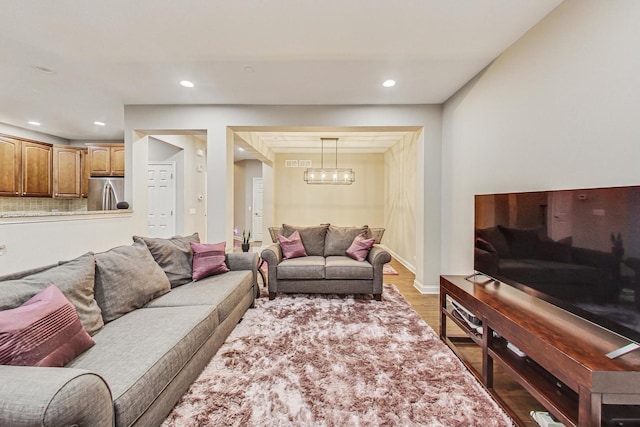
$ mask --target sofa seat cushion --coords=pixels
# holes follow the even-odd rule
[[[135,310],[109,323],[98,333],[94,336],[95,345],[70,363],[67,367],[87,370],[99,374],[107,383],[111,389],[114,401],[116,425],[128,426],[132,424],[154,401],[187,363],[193,355],[213,333],[218,324],[218,314],[212,306],[201,305],[188,307],[169,307]]]
[[[353,279],[360,280],[369,280],[373,279],[373,267],[368,261],[358,261],[346,256],[330,256],[326,258],[325,279],[340,279],[349,280]]]
[[[606,272],[589,266],[536,259],[501,259],[499,262],[499,272],[504,275],[523,282],[540,284],[545,283],[578,283],[596,285],[603,283],[606,279]]]
[[[222,323],[245,296],[249,292],[253,292],[252,288],[253,276],[251,271],[244,270],[231,271],[218,275],[212,276],[175,288],[170,292],[148,303],[144,308],[173,307],[200,305],[210,305],[217,308],[220,323]]]
[[[308,256],[304,257],[283,260],[277,265],[276,272],[278,280],[320,279],[325,279],[325,258],[322,256]]]

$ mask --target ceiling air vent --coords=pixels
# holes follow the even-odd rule
[[[285,160],[285,167],[294,167],[292,168],[298,167],[298,160]]]

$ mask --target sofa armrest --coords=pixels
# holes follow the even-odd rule
[[[283,258],[282,251],[280,245],[276,243],[269,246],[262,250],[261,256],[264,261],[267,262],[268,269],[267,276],[268,290],[270,294],[271,299],[277,291],[278,292],[277,274],[276,271],[277,265],[281,262]]]
[[[280,244],[273,244],[262,250],[261,256],[268,264],[270,270],[273,265],[274,269],[283,259],[283,256]]]
[[[375,267],[378,266],[382,267],[385,264],[391,261],[391,255],[381,246],[375,243],[368,254],[367,261]]]
[[[241,252],[226,253],[226,263],[229,269],[234,271],[241,270],[257,270],[258,258],[258,253]]]
[[[0,373],[0,425],[21,426],[58,426],[67,425],[112,427],[114,421],[114,412],[111,392],[105,381],[98,375],[84,370],[65,368],[11,366],[1,365]]]
[[[258,260],[259,258],[257,253],[241,252],[243,253],[237,252],[239,253],[226,253],[226,263],[229,269],[233,271],[244,270],[251,270],[253,275],[253,284],[255,288],[257,285],[257,276]]]
[[[372,293],[377,300],[382,300],[383,283],[384,265],[392,260],[391,256],[381,245],[374,244],[368,254],[367,261],[373,266],[373,270]]]

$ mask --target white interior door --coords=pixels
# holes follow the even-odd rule
[[[548,202],[548,235],[554,240],[558,240],[572,235],[572,220],[571,216],[572,210],[572,196],[570,191],[558,191],[549,193],[550,194]]]
[[[262,241],[263,217],[263,178],[253,178],[253,185],[252,230],[253,241]]]
[[[171,162],[154,162],[148,164],[148,235],[151,237],[171,237],[175,235],[175,215],[176,211],[175,190],[175,163]]]

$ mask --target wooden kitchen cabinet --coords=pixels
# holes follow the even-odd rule
[[[16,138],[0,134],[0,196],[51,197],[52,193],[52,145],[20,138]]]
[[[52,197],[52,146],[48,144],[26,140],[22,140],[22,196],[27,197]]]
[[[82,169],[81,178],[81,198],[88,198],[88,194],[90,171],[90,167],[88,155],[88,148],[84,148],[79,151],[81,151],[81,165]]]
[[[125,172],[125,151],[124,144],[116,146],[110,148],[111,166],[111,176],[124,176]]]
[[[22,144],[20,140],[3,136],[0,136],[0,196],[20,196],[21,192],[21,172]]]
[[[80,198],[82,189],[82,149],[72,147],[58,146],[53,146],[53,198]]]
[[[125,151],[124,144],[112,144],[114,145],[94,146],[89,146],[88,151],[90,174],[92,176],[124,176]]]

